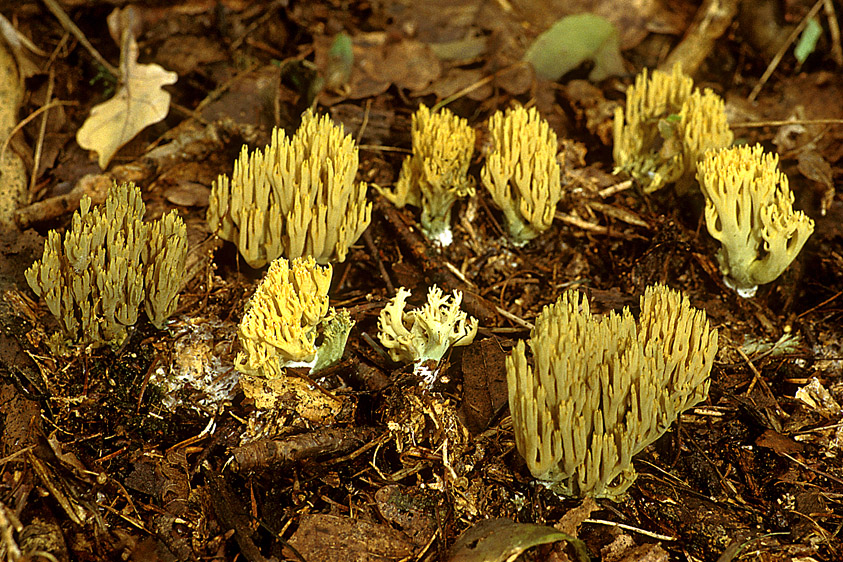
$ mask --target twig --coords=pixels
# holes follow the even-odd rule
[[[77,209],[83,196],[88,195],[94,204],[102,203],[105,199],[111,180],[105,180],[104,176],[84,176],[69,193],[48,198],[17,209],[14,214],[15,223],[23,230],[53,220]]]
[[[843,422],[839,422],[831,425],[822,426],[806,430],[794,432],[792,435],[803,435],[822,432],[840,428],[843,427]]]
[[[232,76],[209,93],[202,99],[193,111],[194,114],[199,115],[208,105],[216,100],[220,97],[237,81],[255,70],[259,65],[259,63],[254,63],[242,71]]]
[[[443,265],[462,281],[473,288],[477,288],[477,285],[469,279],[455,266],[447,260],[443,260]]]
[[[605,199],[620,192],[627,190],[633,186],[633,180],[626,180],[613,185],[612,185],[597,192],[597,194],[600,198]]]
[[[589,519],[584,519],[583,523],[597,524],[602,525],[611,526],[630,531],[660,540],[669,541],[673,541],[677,538],[666,535],[659,534],[632,526],[626,524],[596,519]]]
[[[371,106],[372,104],[372,98],[369,98],[366,102],[363,118],[361,125],[357,134],[357,140],[358,142],[362,141],[365,132],[369,122]]]
[[[744,360],[754,375],[753,380],[747,390],[746,395],[750,395],[756,383],[760,384],[762,388],[775,405],[777,415],[783,415],[784,411],[766,381],[747,355],[739,346],[735,349]],[[776,431],[781,431],[781,427],[775,427]],[[778,420],[773,420],[771,417],[771,422],[773,421],[778,422]]]
[[[41,107],[34,111],[29,115],[18,123],[10,132],[8,136],[0,147],[0,159],[4,156],[10,142],[15,134],[40,114],[54,107],[62,105],[78,105],[78,102],[74,101],[63,101],[57,100]]]
[[[531,330],[534,329],[535,325],[529,322],[522,319],[516,315],[507,311],[499,306],[496,306],[496,311],[500,314],[506,318],[523,327]]]
[[[375,245],[371,234],[370,229],[366,229],[363,234],[363,238],[366,245],[378,265],[379,272],[387,288],[388,293],[390,297],[394,296],[396,292],[395,288],[380,256],[380,253]]]
[[[587,201],[586,204],[591,210],[604,213],[609,216],[632,225],[648,229],[650,229],[650,224],[634,213],[626,209],[607,204],[597,201]]]
[[[382,152],[395,152],[407,154],[412,154],[412,151],[409,149],[399,147],[395,147],[380,145],[359,144],[358,147],[361,150],[375,151]]]
[[[777,535],[789,535],[789,530],[784,532],[778,532],[768,533],[757,537],[751,538],[741,543],[734,540],[727,547],[717,560],[717,562],[730,562],[735,559],[744,547],[755,541]]]
[[[808,470],[839,484],[843,485],[843,480],[840,479],[828,473],[812,467],[788,454],[782,451],[776,451],[781,455],[787,458],[793,462],[807,470]]]
[[[830,33],[832,46],[831,51],[832,57],[838,66],[843,66],[843,47],[841,44],[841,38],[839,25],[837,19],[833,1],[831,0],[825,0],[824,5]]]
[[[813,119],[809,120],[773,120],[752,122],[734,123],[730,124],[730,128],[749,128],[773,126],[783,126],[799,124],[800,125],[827,124],[843,124],[843,119]]]
[[[647,238],[637,234],[630,234],[618,231],[612,230],[604,226],[595,224],[571,215],[559,211],[555,213],[555,218],[568,225],[598,234],[617,238],[646,240]]]
[[[31,203],[38,177],[38,171],[43,151],[44,140],[46,133],[46,128],[49,111],[45,110],[39,129],[39,131],[34,158],[32,170],[30,176],[30,181],[29,196],[27,201]],[[47,90],[44,104],[49,105],[53,94],[55,74],[55,67],[50,67]]]
[[[606,235],[610,234],[609,229],[601,225],[598,225],[562,212],[558,210],[555,215],[555,218],[567,224],[578,228],[584,230],[590,231],[599,234]]]
[[[185,448],[213,434],[217,427],[216,418],[212,417],[208,422],[208,423],[199,434],[190,437],[170,447],[165,452],[165,456],[179,449]]]
[[[277,439],[260,439],[238,447],[233,450],[234,459],[232,469],[239,473],[289,465],[303,460],[341,453],[355,453],[368,444],[376,443],[382,440],[377,429],[368,427],[354,427],[350,428],[328,428]]]
[[[375,439],[369,439],[364,445],[357,449],[346,455],[328,460],[323,463],[324,465],[329,466],[346,463],[357,458],[367,451],[384,443],[389,440],[390,436],[389,432],[386,432]]]
[[[761,90],[777,67],[787,51],[812,18],[817,14],[819,10],[823,5],[825,0],[818,0],[802,20],[792,32],[771,61],[764,73],[748,97],[748,101],[754,102]]]
[[[433,112],[437,111],[443,107],[469,93],[483,86],[492,81],[501,74],[529,64],[523,61],[519,61],[479,80],[435,104],[431,110]]]
[[[120,70],[107,61],[93,46],[81,30],[69,17],[60,6],[56,0],[43,0],[47,7],[59,21],[61,25],[79,41],[89,52],[93,58],[97,60],[112,76],[120,78]]]
[[[739,0],[706,0],[697,11],[688,31],[683,39],[672,51],[660,67],[669,71],[676,64],[680,64],[685,73],[691,75],[695,73],[702,62],[711,52],[717,39],[727,30],[738,11]]]

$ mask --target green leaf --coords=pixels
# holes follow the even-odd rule
[[[808,56],[815,50],[817,42],[822,34],[822,27],[816,17],[809,20],[801,35],[798,43],[794,49],[794,56],[800,64],[804,63]]]
[[[563,540],[570,542],[574,548],[577,558],[581,562],[587,562],[589,559],[585,545],[580,540],[549,526],[534,524],[519,523],[503,518],[481,520],[457,539],[450,552],[448,562],[510,562],[531,547]]]
[[[525,55],[523,60],[532,64],[539,76],[551,80],[557,80],[587,60],[593,60],[595,65],[588,78],[593,81],[598,81],[610,76],[624,73],[623,61],[621,57],[617,32],[613,24],[604,18],[593,14],[585,13],[565,17],[557,21],[546,31],[538,36]]]
[[[340,32],[335,38],[329,50],[327,66],[325,72],[325,86],[327,89],[334,90],[338,89],[349,83],[351,76],[354,62],[353,45],[351,37],[346,32]]]

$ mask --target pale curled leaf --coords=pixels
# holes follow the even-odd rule
[[[165,118],[169,110],[170,94],[161,88],[166,85],[174,84],[178,78],[177,74],[166,70],[156,64],[137,64],[138,50],[136,41],[131,38],[124,42],[124,51],[121,55],[121,87],[111,99],[94,107],[89,117],[77,133],[77,142],[83,148],[96,151],[99,156],[99,166],[104,169],[118,150],[146,127]]]

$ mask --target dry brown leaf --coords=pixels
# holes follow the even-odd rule
[[[352,39],[353,64],[350,79],[346,90],[339,92],[321,91],[320,96],[320,103],[332,105],[346,99],[364,99],[382,94],[393,84],[399,88],[409,90],[415,94],[439,77],[442,70],[442,64],[429,46],[413,39],[404,38],[393,40],[384,32],[370,32],[356,34]],[[318,37],[314,40],[315,60],[322,76],[327,76],[329,72],[329,53],[334,39],[330,37]]]
[[[114,97],[107,101],[94,107],[90,115],[76,135],[77,142],[83,148],[96,151],[99,156],[99,165],[104,170],[116,152],[147,126],[158,122],[165,118],[169,110],[170,94],[161,88],[166,85],[173,84],[178,80],[178,75],[155,64],[137,64],[138,46],[133,36],[129,35],[123,42],[120,69],[120,87]]]
[[[298,527],[289,541],[289,545],[295,548],[300,555],[295,558],[289,549],[284,549],[284,555],[290,559],[318,560],[324,562],[378,561],[409,559],[414,557],[415,546],[405,534],[386,525],[370,521],[360,516],[350,517],[314,513],[302,515],[298,520]]]

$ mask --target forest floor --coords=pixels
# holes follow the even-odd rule
[[[121,50],[106,21],[119,2],[100,0],[4,4],[5,36],[29,38],[14,64],[25,77],[13,119],[26,121],[2,150],[19,156],[26,171],[26,197],[0,238],[0,556],[5,560],[299,560],[314,561],[461,560],[574,560],[576,550],[554,535],[552,526],[580,539],[592,558],[612,561],[699,560],[843,560],[843,200],[833,189],[843,165],[843,59],[833,2],[722,1],[504,0],[254,2],[239,0],[138,3],[131,19],[141,61],[177,73],[166,118],[145,128],[117,152],[105,170],[75,138],[93,107],[115,95]],[[217,240],[205,222],[210,186],[219,174],[229,174],[242,145],[263,147],[275,125],[293,131],[310,105],[343,125],[360,146],[359,180],[391,187],[410,148],[410,118],[419,104],[443,102],[478,131],[471,173],[478,191],[454,208],[454,244],[442,249],[418,234],[419,209],[397,209],[371,189],[372,222],[343,263],[334,264],[331,306],[349,310],[355,322],[344,357],[311,387],[340,405],[329,420],[304,419],[280,397],[276,408],[261,411],[242,392],[234,366],[238,322],[264,271],[248,268],[231,243]],[[720,340],[708,397],[633,460],[638,479],[619,501],[564,499],[535,484],[516,448],[507,403],[505,358],[518,340],[527,339],[535,316],[570,286],[586,292],[595,313],[638,307],[639,296],[653,283],[667,283],[705,311]],[[705,229],[700,192],[679,196],[670,186],[647,196],[623,175],[613,175],[612,118],[634,76],[643,68],[664,68],[678,57],[697,85],[721,94],[737,141],[761,144],[778,153],[800,208],[815,220],[815,230],[793,265],[750,299],[741,298],[723,283],[715,256],[718,246]],[[157,331],[142,318],[120,348],[78,349],[62,356],[49,344],[59,325],[27,285],[23,271],[41,256],[46,232],[67,227],[81,191],[96,193],[116,179],[141,185],[149,220],[176,208],[188,226],[188,281],[167,330]],[[500,213],[479,180],[489,116],[516,103],[535,106],[559,136],[565,190],[552,227],[522,248],[508,242]],[[398,287],[408,287],[417,306],[432,285],[465,292],[464,309],[481,324],[475,341],[446,355],[439,380],[427,390],[406,366],[391,364],[377,344],[377,315]],[[554,82],[538,78],[520,59],[534,38],[564,15],[587,10],[615,24],[625,72],[590,83],[588,62]],[[823,30],[817,45],[801,65],[784,42],[810,17]],[[351,39],[353,60],[330,53],[341,31]],[[60,10],[79,26],[78,32],[54,15]]]

